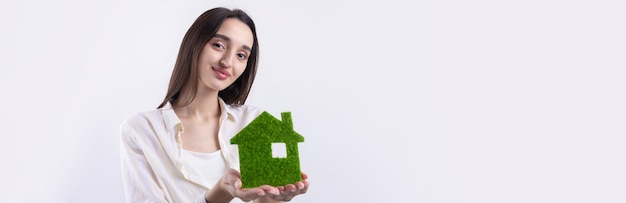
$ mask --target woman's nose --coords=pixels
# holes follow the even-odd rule
[[[233,57],[228,54],[227,54],[223,56],[220,61],[220,65],[224,67],[225,68],[230,68],[232,65],[232,59]]]

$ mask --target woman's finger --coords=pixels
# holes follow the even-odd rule
[[[266,195],[265,191],[263,189],[257,188],[252,188],[250,189],[237,189],[236,195],[235,196],[243,200],[244,201],[250,201]]]
[[[304,180],[308,179],[308,175],[306,173],[302,172],[301,173],[302,179]]]
[[[277,195],[281,194],[280,193],[279,189],[276,188],[269,185],[261,185],[263,186],[259,186],[258,188],[263,190],[268,194]]]
[[[303,180],[303,182],[302,183],[304,187],[303,188],[299,190],[299,194],[304,194],[308,191],[309,185],[309,181],[307,180]]]

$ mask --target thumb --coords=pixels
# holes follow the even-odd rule
[[[241,189],[242,183],[240,179],[236,179],[234,183],[235,188],[237,189]]]

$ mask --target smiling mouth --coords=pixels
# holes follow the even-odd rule
[[[227,79],[230,75],[227,71],[223,69],[213,68],[213,69],[215,73],[217,78],[222,80]]]

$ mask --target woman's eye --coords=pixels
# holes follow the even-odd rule
[[[247,55],[242,53],[240,53],[236,55],[241,59],[246,59],[247,57]]]
[[[224,47],[225,46],[219,43],[214,43],[213,46],[218,48],[223,49]]]

